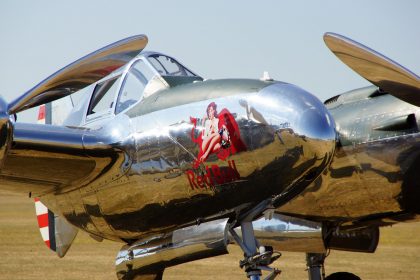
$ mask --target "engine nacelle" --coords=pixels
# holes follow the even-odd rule
[[[8,106],[6,101],[0,96],[0,169],[2,168],[5,158],[10,147],[12,142],[13,131],[13,127],[9,116],[7,112],[7,108]]]

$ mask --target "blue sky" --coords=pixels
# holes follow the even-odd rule
[[[395,60],[415,73],[420,74],[420,1],[413,0],[397,1],[362,0],[342,1],[209,1],[203,2],[193,1],[32,1],[1,0],[0,5],[0,71],[1,83],[0,94],[9,102],[57,70],[86,54],[112,42],[136,34],[146,34],[149,38],[147,49],[159,51],[172,55],[194,71],[206,78],[261,78],[263,71],[268,71],[273,79],[293,83],[311,92],[323,100],[339,93],[370,84],[340,62],[326,47],[322,39],[324,32],[330,31],[342,34],[362,43]]]

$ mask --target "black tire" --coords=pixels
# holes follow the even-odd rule
[[[354,274],[347,272],[336,272],[326,277],[325,280],[361,280],[361,278]]]

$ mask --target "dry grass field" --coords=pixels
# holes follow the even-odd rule
[[[0,279],[115,279],[114,264],[114,259],[121,244],[106,241],[98,243],[85,234],[79,233],[71,249],[62,260],[57,257],[45,247],[38,230],[34,210],[33,200],[26,197],[0,191]],[[349,253],[333,251],[327,259],[326,268],[327,274],[337,271],[350,271],[357,274],[363,279],[402,279],[407,280],[420,279],[420,223],[398,225],[391,228],[384,228],[381,232],[381,241],[376,254]],[[167,269],[163,279],[245,279],[244,274],[238,267],[238,262],[241,257],[241,251],[235,247],[231,247],[231,254],[215,258],[198,261]],[[284,252],[282,258],[274,264],[283,271],[278,279],[306,279],[304,254]]]

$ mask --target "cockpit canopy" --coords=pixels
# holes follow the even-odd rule
[[[145,56],[150,63],[153,67],[160,75],[165,76],[186,76],[195,77],[198,76],[179,63],[173,58],[159,53],[146,53]]]
[[[96,84],[93,92],[87,112],[86,121],[89,121],[105,115],[123,112],[134,104],[158,91],[168,88],[196,81],[202,81],[203,79],[184,66],[175,59],[169,56],[155,52],[144,52],[137,56],[124,70],[104,79]]]

